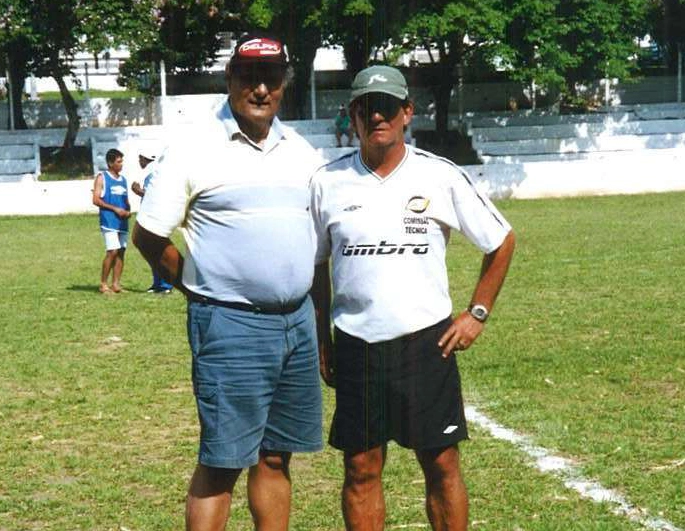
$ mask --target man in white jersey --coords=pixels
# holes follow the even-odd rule
[[[308,143],[276,117],[290,71],[284,46],[276,39],[254,33],[241,38],[227,67],[228,102],[219,110],[213,122],[186,132],[162,154],[137,219],[133,241],[151,265],[188,297],[188,333],[192,354],[192,377],[201,430],[198,463],[190,483],[186,506],[186,528],[190,530],[223,530],[229,517],[233,488],[243,468],[248,468],[248,503],[257,530],[287,530],[291,499],[289,464],[291,453],[321,449],[321,397],[313,304],[308,294],[313,278],[314,253],[309,206],[309,178],[321,161]],[[187,246],[183,257],[168,237],[180,225]]]
[[[458,441],[468,438],[462,402],[459,375],[454,352],[469,348],[480,334],[504,280],[513,253],[514,237],[510,226],[488,199],[480,195],[464,171],[450,162],[403,142],[403,133],[414,115],[405,79],[397,69],[375,65],[360,72],[353,81],[350,111],[361,148],[319,169],[312,180],[312,210],[318,238],[317,262],[313,292],[317,316],[322,377],[336,388],[336,407],[329,442],[344,453],[343,514],[347,530],[382,530],[386,511],[381,480],[388,440],[414,450],[425,476],[427,513],[433,530],[465,530],[468,522],[468,498],[459,467]],[[452,229],[461,233],[484,253],[481,272],[468,308],[453,318],[445,260],[446,246]],[[329,259],[332,263],[332,307]],[[336,334],[331,337],[331,312]]]

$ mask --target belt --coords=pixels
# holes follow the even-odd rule
[[[258,314],[275,315],[282,315],[291,313],[299,309],[305,301],[306,297],[292,303],[281,305],[255,305],[247,303],[239,302],[222,301],[205,296],[186,290],[186,295],[189,301],[212,305],[254,313]]]

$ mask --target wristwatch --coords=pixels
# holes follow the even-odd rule
[[[489,316],[489,311],[484,305],[480,304],[474,304],[468,307],[468,311],[470,315],[480,322],[485,323]]]

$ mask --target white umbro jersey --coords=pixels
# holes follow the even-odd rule
[[[385,341],[413,332],[434,324],[448,316],[452,310],[445,259],[446,248],[451,228],[458,231],[485,253],[490,253],[500,246],[511,227],[486,196],[480,195],[464,171],[449,161],[407,145],[404,159],[392,173],[384,178],[379,177],[364,164],[358,151],[343,157],[319,169],[312,179],[312,211],[318,239],[317,264],[332,259],[333,304],[332,313],[334,324],[343,331],[369,342]]]

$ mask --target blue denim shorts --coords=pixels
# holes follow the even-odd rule
[[[188,305],[188,334],[192,355],[192,378],[201,430],[198,462],[209,467],[238,469],[256,465],[260,450],[291,452],[316,451],[322,449],[322,413],[318,353],[313,306],[309,296],[298,310],[286,315],[267,315],[191,301]]]

